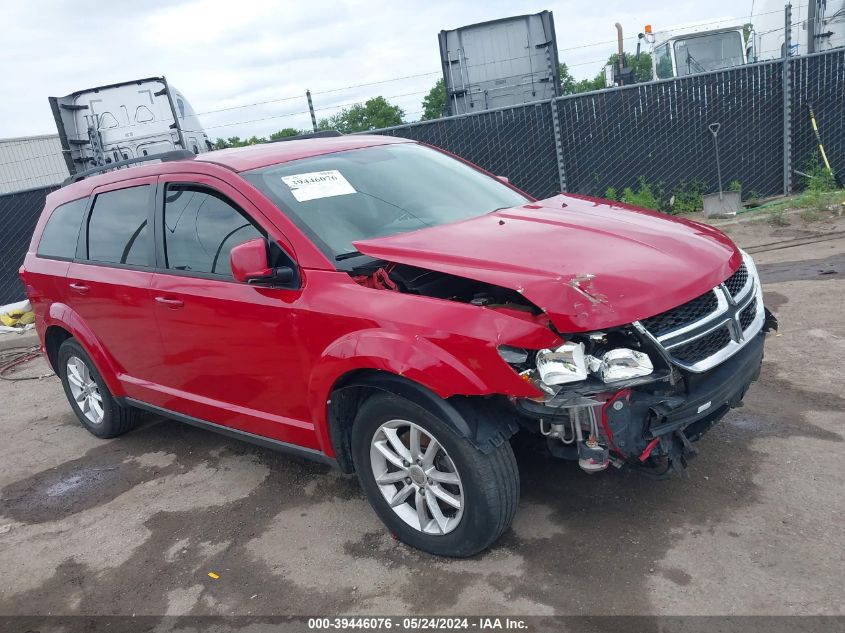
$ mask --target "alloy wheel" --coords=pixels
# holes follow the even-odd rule
[[[75,356],[70,356],[67,361],[66,372],[68,382],[71,393],[80,410],[89,422],[96,425],[102,423],[104,418],[103,398],[89,368],[83,360]]]
[[[408,525],[426,534],[441,535],[449,533],[458,526],[464,511],[464,495],[462,483],[456,467],[443,446],[430,432],[406,420],[395,419],[384,423],[376,430],[371,441],[370,458],[374,478],[384,498],[393,511]]]

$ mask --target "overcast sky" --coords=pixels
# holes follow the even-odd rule
[[[267,134],[285,127],[306,128],[310,123],[305,99],[305,88],[311,88],[319,118],[337,112],[337,107],[381,94],[404,109],[408,120],[419,119],[422,97],[441,75],[437,32],[477,22],[549,9],[554,12],[560,58],[577,78],[594,77],[615,47],[614,22],[620,21],[625,29],[627,50],[635,50],[637,33],[649,22],[656,30],[678,24],[710,22],[725,16],[744,16],[750,12],[750,0],[701,2],[689,0],[629,2],[462,0],[285,1],[281,0],[145,0],[136,2],[80,0],[34,0],[27,2],[4,1],[0,73],[5,85],[0,103],[0,138],[56,132],[47,98],[94,86],[162,74],[183,92],[200,116],[210,138]],[[338,89],[411,75],[415,77],[356,88]],[[249,107],[237,106],[289,97],[295,98]],[[224,112],[201,114],[230,107]]]

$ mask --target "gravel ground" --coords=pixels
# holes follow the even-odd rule
[[[438,559],[407,548],[387,535],[364,499],[355,479],[316,465],[162,419],[152,419],[125,437],[103,442],[83,431],[71,412],[56,378],[0,384],[3,437],[0,453],[0,615],[82,614],[97,615],[436,613],[485,614],[844,614],[845,500],[845,386],[842,381],[845,352],[845,237],[796,247],[762,251],[755,256],[764,279],[767,303],[781,319],[780,334],[770,337],[760,381],[752,387],[744,407],[733,411],[699,443],[701,451],[685,477],[657,483],[621,470],[588,477],[573,464],[519,453],[523,496],[514,526],[491,550],[470,560]],[[753,221],[724,226],[741,245],[757,245],[845,228],[842,222],[775,229]],[[33,375],[47,370],[40,358],[25,369]]]

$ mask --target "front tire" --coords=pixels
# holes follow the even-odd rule
[[[376,512],[391,532],[408,545],[436,555],[459,557],[471,556],[486,549],[511,525],[519,499],[519,477],[516,463],[510,444],[505,442],[489,454],[484,454],[459,435],[444,421],[413,403],[392,394],[378,394],[367,399],[358,412],[352,430],[352,451],[356,470],[363,489]]]
[[[82,425],[95,436],[106,439],[116,437],[125,433],[138,424],[140,413],[137,409],[120,405],[113,397],[88,354],[75,339],[70,338],[63,342],[58,351],[58,369],[65,393],[74,412]]]

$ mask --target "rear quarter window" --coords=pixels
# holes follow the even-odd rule
[[[60,205],[54,209],[48,220],[41,237],[36,251],[38,256],[47,257],[73,259],[75,255],[79,233],[88,198],[84,198]]]
[[[143,185],[97,194],[88,222],[87,244],[89,260],[97,262],[139,266],[149,266],[150,234],[148,227],[148,216],[151,206],[150,185]]]

